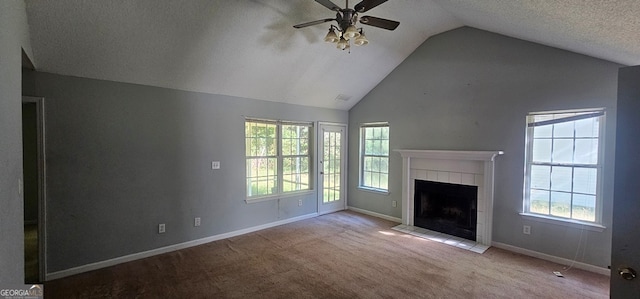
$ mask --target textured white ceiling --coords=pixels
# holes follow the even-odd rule
[[[329,24],[294,30],[293,24],[333,17],[334,13],[312,0],[238,0],[234,1],[196,0],[26,0],[35,64],[38,70],[68,75],[124,82],[320,107],[348,109],[363,97],[430,36],[465,25],[487,30],[629,65],[640,64],[640,25],[637,17],[640,13],[640,0],[606,1],[568,0],[529,1],[495,0],[391,0],[364,14],[401,21],[395,32],[364,25],[370,44],[365,47],[352,47],[351,53],[340,51],[322,41]],[[351,96],[347,102],[334,100],[339,95]],[[344,1],[334,0],[337,5],[344,6]],[[351,8],[358,1],[350,1]]]

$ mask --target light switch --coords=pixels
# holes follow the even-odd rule
[[[212,161],[211,166],[212,169],[220,169],[220,161]]]

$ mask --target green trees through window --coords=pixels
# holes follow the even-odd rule
[[[310,166],[311,158],[310,149],[312,124],[308,123],[290,123],[277,121],[247,120],[245,124],[246,177],[247,197],[259,197],[288,192],[310,189]]]
[[[388,124],[373,124],[371,125],[365,125],[361,127],[361,150],[360,173],[360,187],[374,189],[388,192],[389,153],[389,128]]]

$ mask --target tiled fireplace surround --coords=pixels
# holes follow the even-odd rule
[[[474,186],[478,186],[477,227],[477,243],[490,246],[492,239],[493,196],[494,178],[494,158],[504,153],[500,151],[461,151],[439,150],[396,150],[403,157],[402,224],[413,227],[414,221],[414,183],[416,179],[430,181],[442,182]]]

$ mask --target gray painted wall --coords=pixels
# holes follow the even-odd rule
[[[244,116],[286,120],[347,122],[348,113],[344,111],[305,107],[286,104],[89,79],[34,72],[26,74],[28,92],[45,97],[47,189],[48,268],[50,273],[109,259],[317,212],[316,193],[250,204],[245,203]],[[158,223],[166,223],[166,234],[157,234]],[[221,162],[221,170],[210,170],[213,160]],[[201,217],[202,227],[193,227],[194,217]],[[303,199],[303,206],[298,208],[298,199]]]
[[[525,117],[528,112],[600,107],[607,108],[604,172],[604,200],[603,221],[607,229],[602,232],[583,231],[582,242],[587,248],[581,247],[576,260],[601,267],[608,267],[610,259],[612,199],[615,141],[617,71],[620,65],[573,53],[467,27],[463,27],[430,38],[422,45],[349,112],[350,137],[349,152],[349,205],[355,207],[401,218],[401,206],[392,209],[391,200],[401,201],[401,176],[402,162],[399,154],[392,152],[390,162],[390,194],[384,195],[358,190],[358,128],[361,123],[385,121],[390,122],[390,149],[490,150],[504,150],[506,154],[497,158],[495,173],[495,196],[493,234],[494,241],[572,260],[576,254],[581,236],[581,230],[565,226],[527,220],[521,217],[524,170]],[[531,235],[522,235],[522,227],[531,224]]]
[[[24,283],[23,220],[23,200],[19,190],[19,181],[22,177],[21,108],[21,48],[32,58],[24,1],[20,0],[6,0],[0,2],[0,241],[0,282],[4,286]]]

